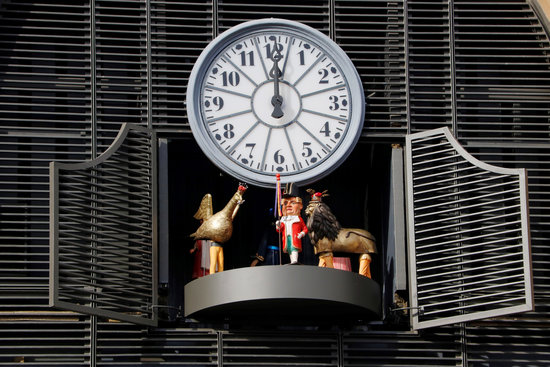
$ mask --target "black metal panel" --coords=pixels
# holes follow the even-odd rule
[[[445,126],[452,129],[453,116],[454,90],[452,75],[453,48],[452,43],[452,13],[449,7],[449,1],[420,1],[415,0],[407,2],[407,27],[408,47],[407,52],[408,62],[409,110],[410,132],[416,132]]]
[[[407,103],[405,33],[404,11],[405,1],[334,1],[334,39],[346,52],[352,60],[362,79],[366,98],[366,111],[364,133],[369,140],[398,138],[407,132]]]

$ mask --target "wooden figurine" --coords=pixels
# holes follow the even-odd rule
[[[370,255],[377,252],[375,240],[374,236],[364,229],[348,228],[342,228],[328,206],[322,202],[322,197],[327,195],[326,192],[321,193],[308,188],[307,192],[311,194],[311,199],[305,211],[307,218],[307,226],[309,230],[309,235],[314,246],[315,253],[319,255],[319,266],[334,268],[333,261],[333,252],[339,252],[356,253],[360,254],[359,274],[366,276],[371,278],[370,263],[372,259]]]
[[[195,240],[204,239],[212,241],[210,249],[210,274],[224,270],[224,265],[223,244],[231,238],[233,229],[233,221],[241,204],[244,203],[243,196],[247,188],[245,184],[240,184],[238,189],[223,209],[217,213],[213,214],[211,194],[206,194],[202,200],[199,208],[194,216],[195,219],[202,220],[201,226],[190,236]]]

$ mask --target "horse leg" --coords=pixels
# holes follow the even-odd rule
[[[372,260],[371,256],[368,254],[363,254],[360,256],[359,263],[359,274],[362,275],[366,276],[369,278],[371,278],[370,264]]]
[[[319,265],[317,266],[321,267],[334,268],[333,261],[333,253],[331,252],[324,252],[319,255]]]

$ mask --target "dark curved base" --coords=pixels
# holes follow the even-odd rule
[[[242,268],[209,275],[192,281],[185,286],[185,316],[201,320],[235,320],[242,319],[264,321],[289,320],[312,321],[328,321],[375,320],[380,319],[381,309],[381,298],[379,286],[375,281],[355,273],[334,269],[303,265],[283,265],[281,266],[265,266]]]

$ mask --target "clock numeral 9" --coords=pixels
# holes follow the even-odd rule
[[[224,101],[222,97],[217,96],[213,98],[212,97],[212,102],[208,101],[209,100],[205,101],[205,107],[208,108],[209,108],[211,104],[217,107],[217,111],[221,110],[222,109],[224,105]]]

